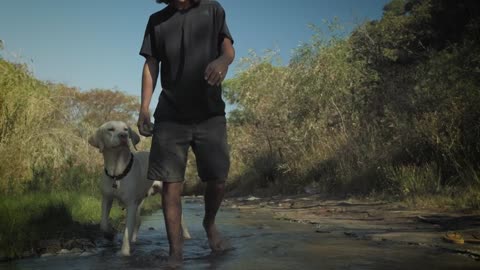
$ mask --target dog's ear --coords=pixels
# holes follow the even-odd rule
[[[98,148],[100,153],[102,153],[104,149],[104,144],[101,138],[101,128],[97,129],[95,133],[89,137],[88,142],[91,146]]]
[[[134,147],[140,142],[140,136],[133,130],[130,127],[128,128],[129,132],[129,136],[131,140]]]

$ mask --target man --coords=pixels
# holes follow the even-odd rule
[[[140,52],[146,59],[143,70],[141,104],[138,126],[140,134],[147,136],[153,135],[149,163],[148,178],[163,180],[162,203],[170,249],[169,261],[180,262],[183,258],[183,239],[181,225],[181,196],[187,159],[187,149],[191,146],[196,157],[198,173],[202,181],[206,182],[205,201],[205,212],[203,223],[212,252],[225,250],[228,246],[215,225],[215,218],[224,196],[225,183],[230,165],[226,132],[225,105],[221,95],[221,84],[234,58],[233,40],[226,23],[224,10],[218,2],[209,0],[180,0],[158,1],[167,3],[166,8],[150,16]],[[155,124],[151,128],[149,106],[159,73],[159,64],[161,64],[161,81],[162,91],[154,114]]]

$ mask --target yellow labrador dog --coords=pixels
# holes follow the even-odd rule
[[[129,141],[131,140],[133,146],[139,143],[140,139],[139,135],[132,130],[124,122],[118,121],[110,121],[100,126],[92,136],[88,140],[89,144],[99,149],[104,158],[104,172],[102,178],[101,188],[102,196],[102,216],[100,225],[106,236],[114,237],[109,222],[109,215],[112,205],[113,199],[117,199],[127,210],[126,217],[126,224],[121,251],[122,255],[129,256],[131,252],[130,244],[136,242],[137,235],[140,225],[140,210],[144,200],[147,196],[152,195],[161,191],[162,185],[160,181],[154,181],[147,179],[147,175],[149,152],[138,152],[134,153],[130,150]],[[189,239],[190,235],[183,223],[183,217],[182,222],[184,237]]]

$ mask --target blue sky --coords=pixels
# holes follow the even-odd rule
[[[117,89],[135,95],[140,96],[141,74],[144,59],[138,54],[149,15],[164,7],[164,4],[156,4],[154,0],[54,0],[2,0],[0,7],[0,38],[5,44],[4,57],[10,60],[29,63],[34,75],[40,79],[63,83],[85,90],[94,88]],[[322,25],[323,20],[332,20],[335,16],[350,29],[357,23],[369,19],[377,19],[381,17],[383,7],[389,0],[219,0],[226,11],[228,24],[235,41],[237,56],[233,66],[252,49],[261,54],[268,49],[279,49],[283,63],[287,63],[293,49],[303,41],[308,41],[312,33],[306,25],[311,24]],[[234,75],[234,67],[229,71],[229,77]]]

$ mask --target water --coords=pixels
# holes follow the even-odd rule
[[[350,238],[341,233],[315,233],[314,226],[274,220],[268,212],[257,213],[253,210],[240,210],[224,209],[219,213],[218,222],[221,229],[230,240],[235,249],[221,255],[211,255],[201,223],[204,207],[199,203],[185,203],[184,208],[184,215],[193,239],[185,242],[185,260],[183,269],[297,269],[425,269],[480,269],[480,263],[464,256],[426,247],[391,244],[393,242],[377,242]],[[23,269],[54,270],[66,269],[71,270],[98,269],[168,269],[164,263],[168,248],[161,211],[150,216],[144,217],[139,240],[131,257],[122,257],[118,255],[120,244],[99,249],[98,254],[82,257],[75,255],[66,255],[20,260],[9,263],[0,264],[0,269],[23,270]],[[152,226],[156,230],[149,230]]]

